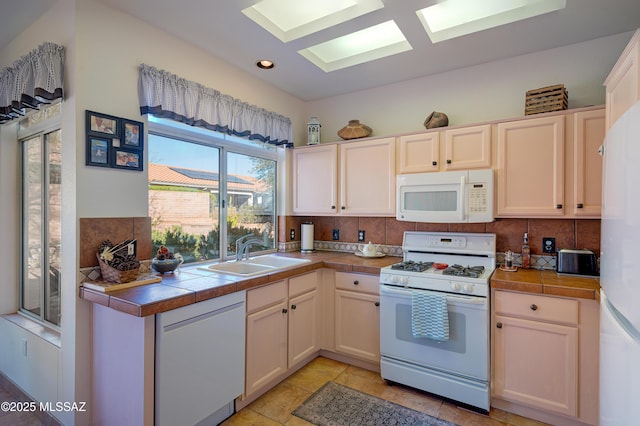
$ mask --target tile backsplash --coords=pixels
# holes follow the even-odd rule
[[[279,246],[292,250],[299,250],[300,234],[300,224],[311,221],[314,225],[314,241],[336,246],[340,243],[346,247],[358,243],[358,230],[365,230],[365,242],[369,241],[386,246],[402,246],[403,231],[459,232],[496,233],[496,252],[503,253],[509,250],[520,254],[523,241],[523,234],[528,231],[531,254],[540,258],[540,262],[545,263],[554,262],[542,250],[542,237],[553,237],[556,241],[556,249],[565,248],[584,248],[592,250],[599,256],[600,248],[600,219],[498,219],[492,223],[463,224],[402,222],[390,217],[288,216],[280,216],[279,221]],[[339,241],[332,240],[332,229],[339,229]],[[290,240],[290,232],[293,228],[296,237]]]
[[[86,268],[98,265],[96,254],[101,243],[105,240],[110,240],[115,244],[128,239],[137,239],[137,258],[142,261],[151,259],[152,255],[151,232],[151,217],[123,217],[121,218],[81,218],[79,227],[80,239],[80,255],[79,264],[80,268]]]

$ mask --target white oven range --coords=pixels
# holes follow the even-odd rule
[[[383,379],[406,385],[448,398],[486,412],[490,406],[489,371],[489,280],[495,268],[495,234],[424,232],[405,232],[403,242],[403,262],[383,268],[380,275],[380,322],[381,374]],[[412,328],[416,321],[423,321],[413,312],[416,308],[415,302],[425,295],[429,295],[446,304],[446,312],[439,317],[448,324],[448,336],[434,336],[415,335]],[[438,320],[438,315],[432,316],[427,306],[427,321]]]

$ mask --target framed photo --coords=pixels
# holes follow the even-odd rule
[[[119,138],[121,120],[117,117],[86,110],[86,120],[87,132],[104,135],[109,135],[114,138]]]
[[[123,147],[135,149],[143,149],[143,123],[129,120],[123,119],[123,135],[122,139],[124,144]]]
[[[110,141],[109,139],[91,135],[87,135],[86,154],[86,165],[105,167],[111,167],[110,162]]]
[[[143,158],[142,151],[136,151],[119,148],[114,148],[113,151],[112,163],[112,167],[131,170],[142,171],[143,169]]]

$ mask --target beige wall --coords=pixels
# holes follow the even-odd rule
[[[373,136],[383,136],[423,130],[424,119],[433,111],[445,112],[448,116],[450,125],[461,125],[524,116],[525,91],[556,84],[564,84],[569,93],[569,108],[605,104],[603,82],[633,34],[625,33],[559,48],[488,63],[436,75],[310,102],[305,105],[307,121],[314,114],[322,124],[322,142],[341,140],[336,133],[351,119],[357,119],[373,128]],[[304,144],[307,140],[298,140],[296,144]]]
[[[217,58],[209,56],[203,51],[147,24],[95,1],[87,0],[78,3],[77,41],[78,45],[78,93],[82,94],[78,101],[77,108],[78,119],[83,119],[83,112],[87,109],[127,118],[144,121],[145,117],[140,117],[137,86],[139,64],[146,63],[248,102],[289,117],[295,122],[302,121],[303,102],[267,84],[257,81],[247,74]],[[78,194],[83,200],[78,206],[78,216],[85,217],[141,216],[147,214],[147,172],[115,172],[109,169],[84,167],[84,155],[78,157]],[[77,148],[83,153],[83,126],[79,126]]]

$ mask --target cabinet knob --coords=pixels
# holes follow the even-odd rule
[[[359,283],[359,281],[358,280],[354,280],[353,284],[356,285],[360,284]]]
[[[433,161],[432,164],[433,166],[437,166],[437,161]]]
[[[563,207],[563,205],[561,204],[557,204],[556,207],[558,209],[562,209]]]
[[[447,164],[451,164],[453,162],[449,159],[447,159],[446,162]]]
[[[282,311],[283,314],[285,314],[289,311],[285,308],[283,308]]]
[[[337,206],[333,205],[331,207],[332,211],[334,209],[336,209],[336,207]]]
[[[380,305],[380,302],[378,301],[377,301],[373,304],[377,307],[381,306]]]
[[[504,325],[500,322],[497,322],[496,325],[497,328],[501,329],[503,326]]]
[[[584,207],[583,203],[579,203],[575,206],[579,209],[582,209]]]
[[[297,306],[294,304],[292,304],[291,307],[291,309],[295,310]]]
[[[531,304],[530,307],[531,310],[536,311],[538,308],[539,307],[535,304]]]
[[[341,209],[344,210],[347,208],[345,206],[341,206]]]

